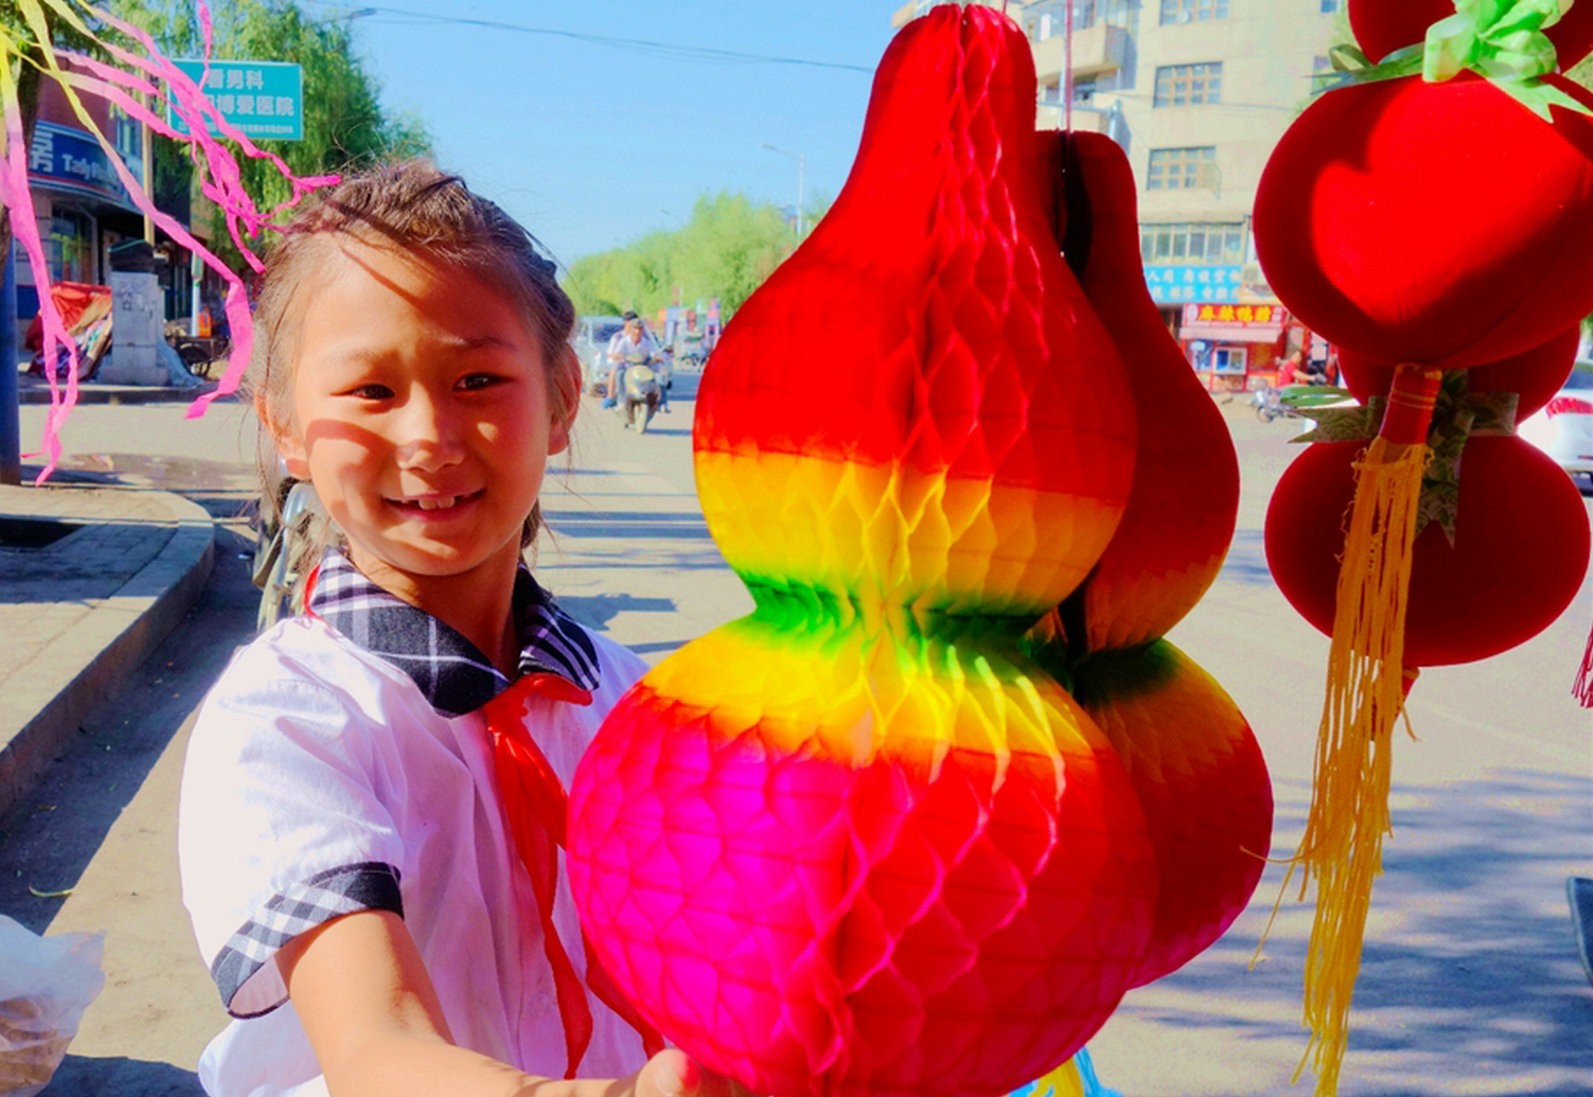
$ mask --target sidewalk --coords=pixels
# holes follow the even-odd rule
[[[159,491],[71,486],[0,486],[0,636],[8,637],[11,656],[0,662],[0,816],[4,815],[46,768],[85,715],[114,692],[121,680],[144,660],[196,602],[213,565],[213,520],[203,508],[179,496]]]

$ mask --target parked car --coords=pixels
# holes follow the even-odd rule
[[[606,384],[610,367],[606,359],[606,351],[612,336],[623,329],[623,321],[620,316],[594,315],[578,317],[572,337],[572,343],[581,364],[583,387],[585,392],[596,392],[598,384]]]
[[[1520,436],[1546,452],[1572,475],[1584,490],[1593,488],[1593,362],[1579,361],[1561,388],[1545,407],[1518,425]]]

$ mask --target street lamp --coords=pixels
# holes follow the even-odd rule
[[[796,160],[797,164],[797,201],[795,209],[795,229],[798,239],[802,237],[803,227],[803,212],[802,207],[805,191],[805,155],[800,152],[791,152],[765,142],[761,147],[765,149]]]

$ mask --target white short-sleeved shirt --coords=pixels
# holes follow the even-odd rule
[[[182,782],[179,833],[183,894],[201,951],[235,1020],[207,1048],[200,1062],[200,1080],[213,1097],[307,1097],[326,1093],[322,1075],[276,965],[276,952],[292,937],[341,914],[369,908],[399,912],[417,943],[456,1043],[536,1074],[559,1078],[566,1070],[566,1046],[535,899],[498,805],[490,740],[479,707],[508,683],[474,647],[439,621],[387,595],[334,554],[323,563],[310,616],[283,622],[238,653],[207,697],[193,731]],[[532,697],[526,726],[565,786],[605,714],[645,668],[637,656],[573,623],[522,570],[516,596],[526,669],[556,673],[593,692],[589,706]],[[637,1034],[588,991],[594,1031],[579,1074],[609,1078],[631,1072],[645,1060]],[[569,958],[584,976],[585,953],[561,861],[554,920]]]
[[[639,341],[633,342],[626,331],[622,330],[612,335],[608,348],[608,354],[619,358],[619,364],[627,365],[647,362],[661,354],[658,345],[649,333],[644,330]]]

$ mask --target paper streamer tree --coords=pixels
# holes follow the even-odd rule
[[[64,388],[58,387],[54,369],[46,371],[52,399],[41,448],[47,460],[38,481],[49,477],[60,456],[59,432],[77,399],[77,349],[49,293],[51,278],[29,188],[18,80],[22,65],[37,69],[41,77],[57,84],[85,130],[95,138],[131,199],[172,239],[198,257],[229,285],[224,304],[234,344],[229,364],[216,389],[198,399],[188,414],[201,415],[211,400],[235,392],[250,355],[252,323],[244,281],[172,217],[158,208],[84,104],[84,95],[102,98],[159,134],[184,143],[190,149],[201,191],[223,211],[230,235],[246,261],[258,272],[263,266],[247,243],[315,188],[337,181],[334,177],[296,177],[281,159],[262,150],[228,123],[195,82],[161,53],[147,32],[84,0],[13,0],[21,26],[0,25],[0,110],[4,123],[4,144],[0,164],[0,202],[29,261],[39,291],[44,361],[55,362],[59,348],[65,347],[71,365]],[[233,152],[208,134],[212,128],[234,142],[244,155],[271,161],[291,185],[290,200],[271,210],[259,210],[243,186]],[[54,46],[50,29],[52,20],[73,30],[111,58],[110,63],[78,53],[66,58]],[[198,0],[197,7],[207,60],[210,56],[211,24],[208,4]],[[185,124],[189,132],[181,134],[166,121],[167,108]]]
[[[1146,646],[1200,594],[1231,533],[1232,519],[1160,574],[1137,540],[1116,541],[1140,490],[1128,342],[1099,316],[1059,251],[1053,165],[1033,130],[1036,83],[1027,40],[1010,21],[985,7],[940,6],[901,31],[881,62],[856,164],[831,213],[730,322],[700,386],[694,442],[698,488],[710,532],[754,596],[755,612],[691,643],[653,669],[610,714],[571,785],[567,855],[572,885],[595,956],[651,1023],[703,1063],[768,1094],[949,1094],[988,1097],[1039,1078],[1076,1052],[1129,988],[1180,959],[1246,899],[1248,886],[1235,881],[1191,923],[1165,918],[1159,896],[1179,784],[1224,751],[1260,765],[1243,723],[1213,684],[1168,645]],[[1035,657],[1043,643],[1025,635],[1101,569],[1091,605],[1102,637],[1121,636],[1092,669],[1091,704],[1116,721],[1110,734]],[[819,395],[810,383],[811,333],[823,333],[835,382]],[[1176,739],[1192,696],[1216,715],[1187,751]],[[1264,849],[1266,827],[1240,829]]]
[[[1542,399],[1568,372],[1566,335],[1593,307],[1586,258],[1593,243],[1593,125],[1585,92],[1552,74],[1557,61],[1569,64],[1587,50],[1593,27],[1585,14],[1562,16],[1558,0],[1463,0],[1449,5],[1401,0],[1350,0],[1350,20],[1366,51],[1383,60],[1322,95],[1290,127],[1271,157],[1258,188],[1254,225],[1259,258],[1275,293],[1304,324],[1343,348],[1346,377],[1369,401],[1366,409],[1325,417],[1312,445],[1281,478],[1266,522],[1267,555],[1285,597],[1332,638],[1312,804],[1296,861],[1318,893],[1305,977],[1305,1008],[1319,1093],[1336,1093],[1370,896],[1387,830],[1391,734],[1419,667],[1481,659],[1520,642],[1550,623],[1572,599],[1587,566],[1589,534],[1580,496],[1562,470],[1512,434],[1517,405]]]

